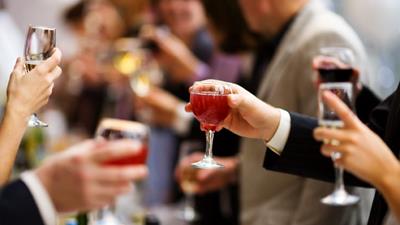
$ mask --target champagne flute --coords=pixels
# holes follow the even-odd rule
[[[56,28],[50,28],[39,26],[29,26],[26,39],[24,51],[26,72],[33,70],[36,66],[45,60],[50,57],[56,44]],[[33,114],[30,119],[28,123],[28,127],[46,127],[49,125],[39,120],[36,114]]]
[[[324,83],[319,86],[319,118],[318,116],[319,125],[325,127],[333,129],[341,129],[344,125],[342,120],[338,116],[335,111],[331,110],[322,100],[322,93],[325,91],[329,91],[333,93],[343,101],[349,108],[353,108],[352,100],[353,98],[353,91],[352,84],[348,82],[334,82],[332,83]],[[322,203],[330,205],[342,206],[356,204],[360,199],[358,196],[352,195],[348,193],[345,189],[343,178],[343,168],[335,165],[335,173],[336,179],[333,193],[321,199]],[[335,161],[341,157],[340,153],[335,152],[331,156],[332,160]],[[324,140],[324,142],[329,142],[333,145],[341,144],[336,140]]]
[[[228,95],[232,94],[232,90],[228,85],[216,80],[209,80],[211,81],[195,82],[191,88],[190,93],[190,101],[194,115],[201,125],[201,129],[205,131],[206,135],[206,151],[202,160],[192,164],[193,167],[201,169],[214,169],[221,168],[224,166],[216,162],[213,158],[212,150],[214,134],[218,125],[222,123],[224,119],[228,116],[230,109],[228,105]]]
[[[319,50],[318,56],[317,54],[313,59],[313,65],[314,69],[318,71],[319,76],[318,79],[319,83],[330,82],[351,82],[354,78],[357,73],[356,66],[356,62],[354,54],[352,50],[348,48],[342,47],[324,47]]]
[[[112,160],[105,162],[105,165],[114,166],[135,165],[139,165],[146,164],[147,157],[148,153],[148,147],[149,129],[146,125],[136,122],[118,119],[104,118],[99,124],[96,132],[96,136],[100,138],[105,138],[106,140],[127,139],[134,140],[135,144],[139,144],[139,151],[137,154],[126,157],[120,159]],[[112,210],[110,210],[110,207],[106,207],[97,212],[95,224],[116,224],[120,225],[122,224],[117,218]]]

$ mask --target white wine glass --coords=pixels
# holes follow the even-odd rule
[[[343,101],[349,108],[353,109],[353,88],[351,82],[334,82],[332,83],[324,83],[319,86],[319,114],[318,121],[320,126],[332,129],[341,129],[344,125],[343,121],[339,118],[335,111],[329,108],[327,104],[323,102],[322,97],[322,92],[329,91],[333,93]],[[335,180],[334,191],[329,195],[321,199],[321,202],[328,205],[342,206],[351,205],[355,204],[359,202],[360,198],[347,192],[344,185],[343,176],[344,169],[342,167],[335,165]],[[330,156],[334,162],[341,157],[341,153],[335,152]],[[325,140],[323,141],[329,143],[332,145],[337,145],[339,144],[337,140]]]
[[[39,26],[29,26],[26,38],[25,46],[24,50],[25,64],[26,71],[27,73],[35,68],[39,64],[45,60],[50,57],[56,45],[56,28],[51,28]],[[40,120],[35,113],[34,113],[28,122],[28,127],[47,127],[48,125]]]
[[[195,189],[197,185],[197,180],[196,178],[198,170],[192,167],[184,167],[182,173],[182,178],[181,176],[180,186],[184,195],[184,204],[182,209],[179,213],[179,218],[187,222],[193,222],[199,220],[199,214],[196,212],[194,199],[195,197]],[[182,142],[179,153],[179,161],[183,160],[203,147],[202,143],[196,140],[187,140]]]

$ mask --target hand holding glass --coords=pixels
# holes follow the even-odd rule
[[[142,165],[146,164],[146,162],[148,151],[148,142],[149,128],[141,123],[130,121],[115,119],[105,118],[99,124],[96,132],[96,136],[100,138],[104,138],[107,140],[126,139],[133,140],[137,145],[138,143],[139,152],[130,156],[119,159],[107,161],[105,165],[113,166],[136,165]],[[108,208],[105,208],[99,212],[96,219],[96,224],[101,224],[108,221],[114,221],[110,224],[122,224],[116,217]]]
[[[353,108],[352,100],[353,98],[353,91],[352,84],[348,82],[336,82],[332,83],[324,83],[319,86],[319,125],[325,127],[333,129],[339,129],[343,127],[343,122],[334,111],[329,108],[322,100],[322,93],[325,91],[329,91],[333,93],[343,101],[349,108]],[[335,205],[340,206],[356,204],[359,200],[360,197],[349,194],[345,189],[343,179],[343,168],[335,165],[335,173],[336,177],[335,184],[335,189],[333,193],[321,199],[322,203],[330,205]],[[334,153],[331,157],[333,161],[334,161],[341,157],[340,153]],[[339,145],[338,140],[324,140],[324,142],[330,142],[331,145]]]
[[[25,65],[27,72],[32,70],[39,64],[51,56],[52,52],[56,45],[56,29],[52,28],[43,27],[37,26],[30,26],[27,33],[26,41],[24,51],[25,61]],[[35,113],[33,114],[30,119],[28,123],[28,127],[47,127],[47,124],[39,120]]]

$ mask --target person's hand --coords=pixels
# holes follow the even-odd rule
[[[223,127],[235,133],[236,134],[244,137],[261,139],[266,141],[270,140],[278,127],[280,120],[280,110],[267,104],[243,88],[238,85],[231,83],[220,81],[216,81],[230,86],[233,93],[228,96],[228,103],[231,110],[229,114],[222,124],[217,127],[217,131]],[[188,103],[185,108],[187,112],[192,112],[192,107],[190,103]],[[208,80],[195,83],[200,85],[204,83],[206,88],[206,84],[211,82]]]
[[[57,211],[61,212],[80,211],[96,209],[113,202],[118,195],[129,191],[133,180],[143,179],[147,174],[147,169],[144,165],[120,166],[109,166],[103,165],[108,161],[139,153],[141,147],[131,140],[105,141],[99,141],[89,140],[77,145],[64,152],[55,155],[46,160],[35,172],[47,191]]]
[[[341,157],[335,161],[336,165],[344,167],[348,171],[368,182],[374,185],[379,189],[385,181],[393,178],[393,174],[399,174],[400,169],[400,165],[396,158],[386,144],[380,138],[358,119],[348,107],[338,98],[333,94],[326,91],[323,95],[323,99],[337,114],[344,123],[343,129],[316,128],[314,132],[314,136],[318,141],[329,140],[336,140],[332,146],[332,142],[325,144],[320,148],[323,155],[330,157],[332,153],[337,152],[341,153]]]
[[[194,178],[191,182],[195,183],[192,191],[196,194],[202,194],[210,192],[219,190],[237,181],[238,173],[238,157],[214,157],[215,160],[224,165],[224,168],[218,169],[198,169],[192,168],[191,164],[195,162],[199,161],[203,158],[204,154],[199,152],[195,152],[181,160],[175,172],[176,177],[180,184],[182,184],[184,178],[184,174],[186,170],[196,170]]]
[[[61,75],[62,71],[59,66],[61,59],[61,52],[56,48],[53,55],[45,61],[26,74],[24,65],[24,61],[22,58],[18,58],[9,80],[7,92],[6,114],[16,115],[28,121],[29,116],[38,110],[47,103],[52,92],[55,79]]]
[[[172,126],[177,116],[177,107],[181,104],[185,104],[174,96],[166,91],[153,85],[147,95],[143,96],[135,96],[136,100],[137,100],[136,105],[139,105],[147,110],[147,112],[151,111],[151,116],[148,116],[148,123],[155,125],[159,125],[168,127]]]
[[[172,77],[174,81],[179,81],[188,82],[192,81],[198,67],[201,63],[192,53],[182,40],[172,34],[172,33],[165,31],[165,29],[155,27],[147,25],[141,33],[142,38],[155,42],[159,49],[159,50],[156,54],[156,59],[160,64]]]

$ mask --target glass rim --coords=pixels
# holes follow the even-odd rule
[[[344,46],[325,46],[327,47],[323,47],[319,48],[319,50],[322,54],[324,50],[342,50],[349,51],[353,53],[353,50],[351,48]]]
[[[226,95],[233,94],[233,90],[231,86],[227,83],[222,83],[225,81],[217,82],[220,80],[212,80],[208,81],[195,81],[188,92],[195,94],[214,95]],[[220,87],[222,87],[224,91],[222,94],[220,89],[219,91],[217,87],[213,90],[204,90],[204,92],[201,90],[194,90],[196,89],[195,86],[202,85],[202,84],[207,85],[212,85]],[[225,93],[227,91],[230,93]]]
[[[55,31],[56,29],[56,28],[44,26],[38,25],[29,25],[29,29],[40,30],[48,30]]]
[[[146,125],[142,123],[135,121],[126,120],[113,118],[102,118],[100,121],[98,126],[96,130],[96,136],[100,130],[109,128],[112,129],[131,132],[138,132],[146,134],[150,134],[149,133],[150,128]]]
[[[353,86],[354,85],[350,82],[325,82],[327,83],[323,83],[319,84],[319,89],[321,90],[327,88],[325,89],[334,88],[352,88]]]

